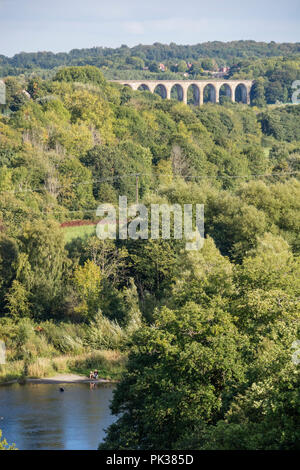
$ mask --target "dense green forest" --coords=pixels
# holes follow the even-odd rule
[[[193,45],[179,45],[172,43],[169,45],[158,43],[151,45],[138,45],[131,48],[125,45],[118,48],[110,48],[96,47],[89,49],[74,49],[67,53],[58,53],[46,52],[28,53],[22,52],[15,55],[11,58],[0,56],[1,64],[14,67],[23,68],[32,68],[39,67],[45,69],[49,69],[63,65],[94,65],[98,67],[104,65],[121,64],[124,58],[133,57],[139,58],[143,61],[154,61],[158,62],[172,60],[176,61],[183,60],[196,60],[200,58],[207,59],[217,59],[220,65],[228,64],[233,65],[238,60],[250,58],[253,59],[284,56],[300,56],[300,43],[280,43],[270,42],[270,43],[250,41],[234,41],[225,43],[216,41]],[[141,61],[136,64],[132,60],[132,65],[140,65]],[[81,64],[77,63],[81,60]]]
[[[52,77],[28,76],[6,77],[7,105],[0,122],[0,338],[6,342],[8,363],[0,369],[3,380],[19,371],[23,377],[40,374],[42,359],[51,363],[52,370],[59,370],[58,356],[76,357],[77,365],[93,367],[93,354],[111,354],[121,380],[114,395],[112,411],[120,417],[109,429],[102,449],[299,449],[299,366],[293,358],[293,345],[299,337],[299,293],[300,135],[299,126],[300,106],[257,107],[234,103],[196,107],[108,82],[96,66],[71,67],[57,70]],[[136,198],[136,174],[139,174],[139,199],[147,206],[152,203],[205,204],[205,242],[202,250],[191,252],[184,250],[184,240],[99,240],[92,225],[71,226],[74,221],[96,222],[96,207],[102,202],[118,203],[118,197],[125,195],[131,204]],[[221,42],[191,47],[171,46],[139,46],[132,51],[160,61],[166,53],[211,56],[224,51]],[[252,49],[242,42],[228,47],[226,61],[234,54],[262,55],[298,54],[299,45],[254,44]],[[37,55],[19,54],[9,66],[25,67],[25,60],[42,67]],[[46,68],[56,67],[60,55],[40,54]],[[62,60],[84,61],[79,51],[73,51]],[[245,63],[241,70],[244,74],[261,74]],[[102,365],[113,375],[108,356],[102,356]],[[105,56],[105,49],[96,49],[100,58]],[[80,356],[91,353],[86,363]]]
[[[88,49],[75,49],[67,53],[38,52],[34,53],[26,53],[22,52],[11,57],[0,56],[0,76],[19,75],[30,77],[37,74],[43,78],[53,78],[59,68],[66,66],[82,66],[89,65],[98,67],[107,79],[201,79],[214,76],[217,71],[223,67],[227,67],[225,78],[245,78],[258,80],[253,98],[256,105],[272,104],[278,102],[286,103],[291,101],[293,80],[300,80],[300,43],[269,43],[250,41],[234,41],[225,43],[221,42],[210,42],[189,46],[172,44],[168,45],[157,43],[150,45],[140,45],[130,48],[125,45],[115,49],[99,47]]]

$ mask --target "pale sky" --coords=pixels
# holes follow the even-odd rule
[[[161,43],[193,44],[215,40],[224,41],[253,39],[257,41],[300,42],[300,0],[254,0],[245,2],[245,0],[149,0],[105,0],[0,0],[0,54],[11,56],[21,51],[30,52],[41,51],[66,52],[75,48],[87,48],[97,46],[119,47],[122,43],[129,45]]]

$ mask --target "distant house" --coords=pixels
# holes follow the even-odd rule
[[[167,71],[166,70],[166,66],[162,63],[159,64],[159,69],[163,72]]]
[[[219,72],[224,73],[228,73],[230,71],[230,67],[226,66],[219,68]]]

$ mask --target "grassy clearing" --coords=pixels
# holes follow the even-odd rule
[[[14,362],[9,362],[5,364],[0,365],[0,384],[8,382],[12,380],[19,379],[24,376],[24,365],[23,361],[12,361]]]
[[[79,356],[71,360],[69,364],[69,370],[70,372],[84,375],[88,376],[91,370],[98,369],[100,378],[116,380],[119,380],[124,372],[127,360],[127,355],[118,351],[114,350],[108,350],[106,351],[96,351],[86,355],[85,357]]]
[[[96,235],[96,225],[81,225],[83,226],[78,226],[64,227],[61,229],[65,232],[64,233],[65,242],[68,243],[77,238],[86,238],[92,235]]]
[[[17,361],[12,361],[0,366],[0,383],[4,383],[16,379],[35,378],[43,378],[52,376],[61,373],[74,373],[88,377],[90,370],[98,369],[100,378],[111,380],[119,380],[124,372],[127,359],[127,355],[118,351],[106,350],[102,350],[78,355],[65,355],[52,358],[38,358],[26,365],[23,360]]]

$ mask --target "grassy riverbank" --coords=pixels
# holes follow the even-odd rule
[[[21,319],[17,321],[7,317],[0,318],[0,339],[5,345],[6,363],[0,366],[0,383],[5,383],[14,380],[29,378],[44,378],[54,376],[58,374],[73,374],[88,376],[91,370],[98,369],[100,378],[108,380],[119,380],[125,368],[127,357],[125,341],[130,333],[115,323],[104,318],[100,315],[97,321],[82,324],[66,322],[59,322],[55,323],[50,321],[36,322],[28,318]]]
[[[94,369],[98,369],[100,378],[110,380],[119,380],[124,370],[127,358],[126,354],[117,351],[107,350],[101,350],[72,356],[70,355],[64,355],[51,358],[37,358],[29,364],[25,364],[23,360],[13,361],[8,362],[4,365],[0,365],[0,385],[13,380],[21,380],[27,378],[43,378],[52,376],[61,373],[67,374],[70,373],[88,376],[90,371]]]

